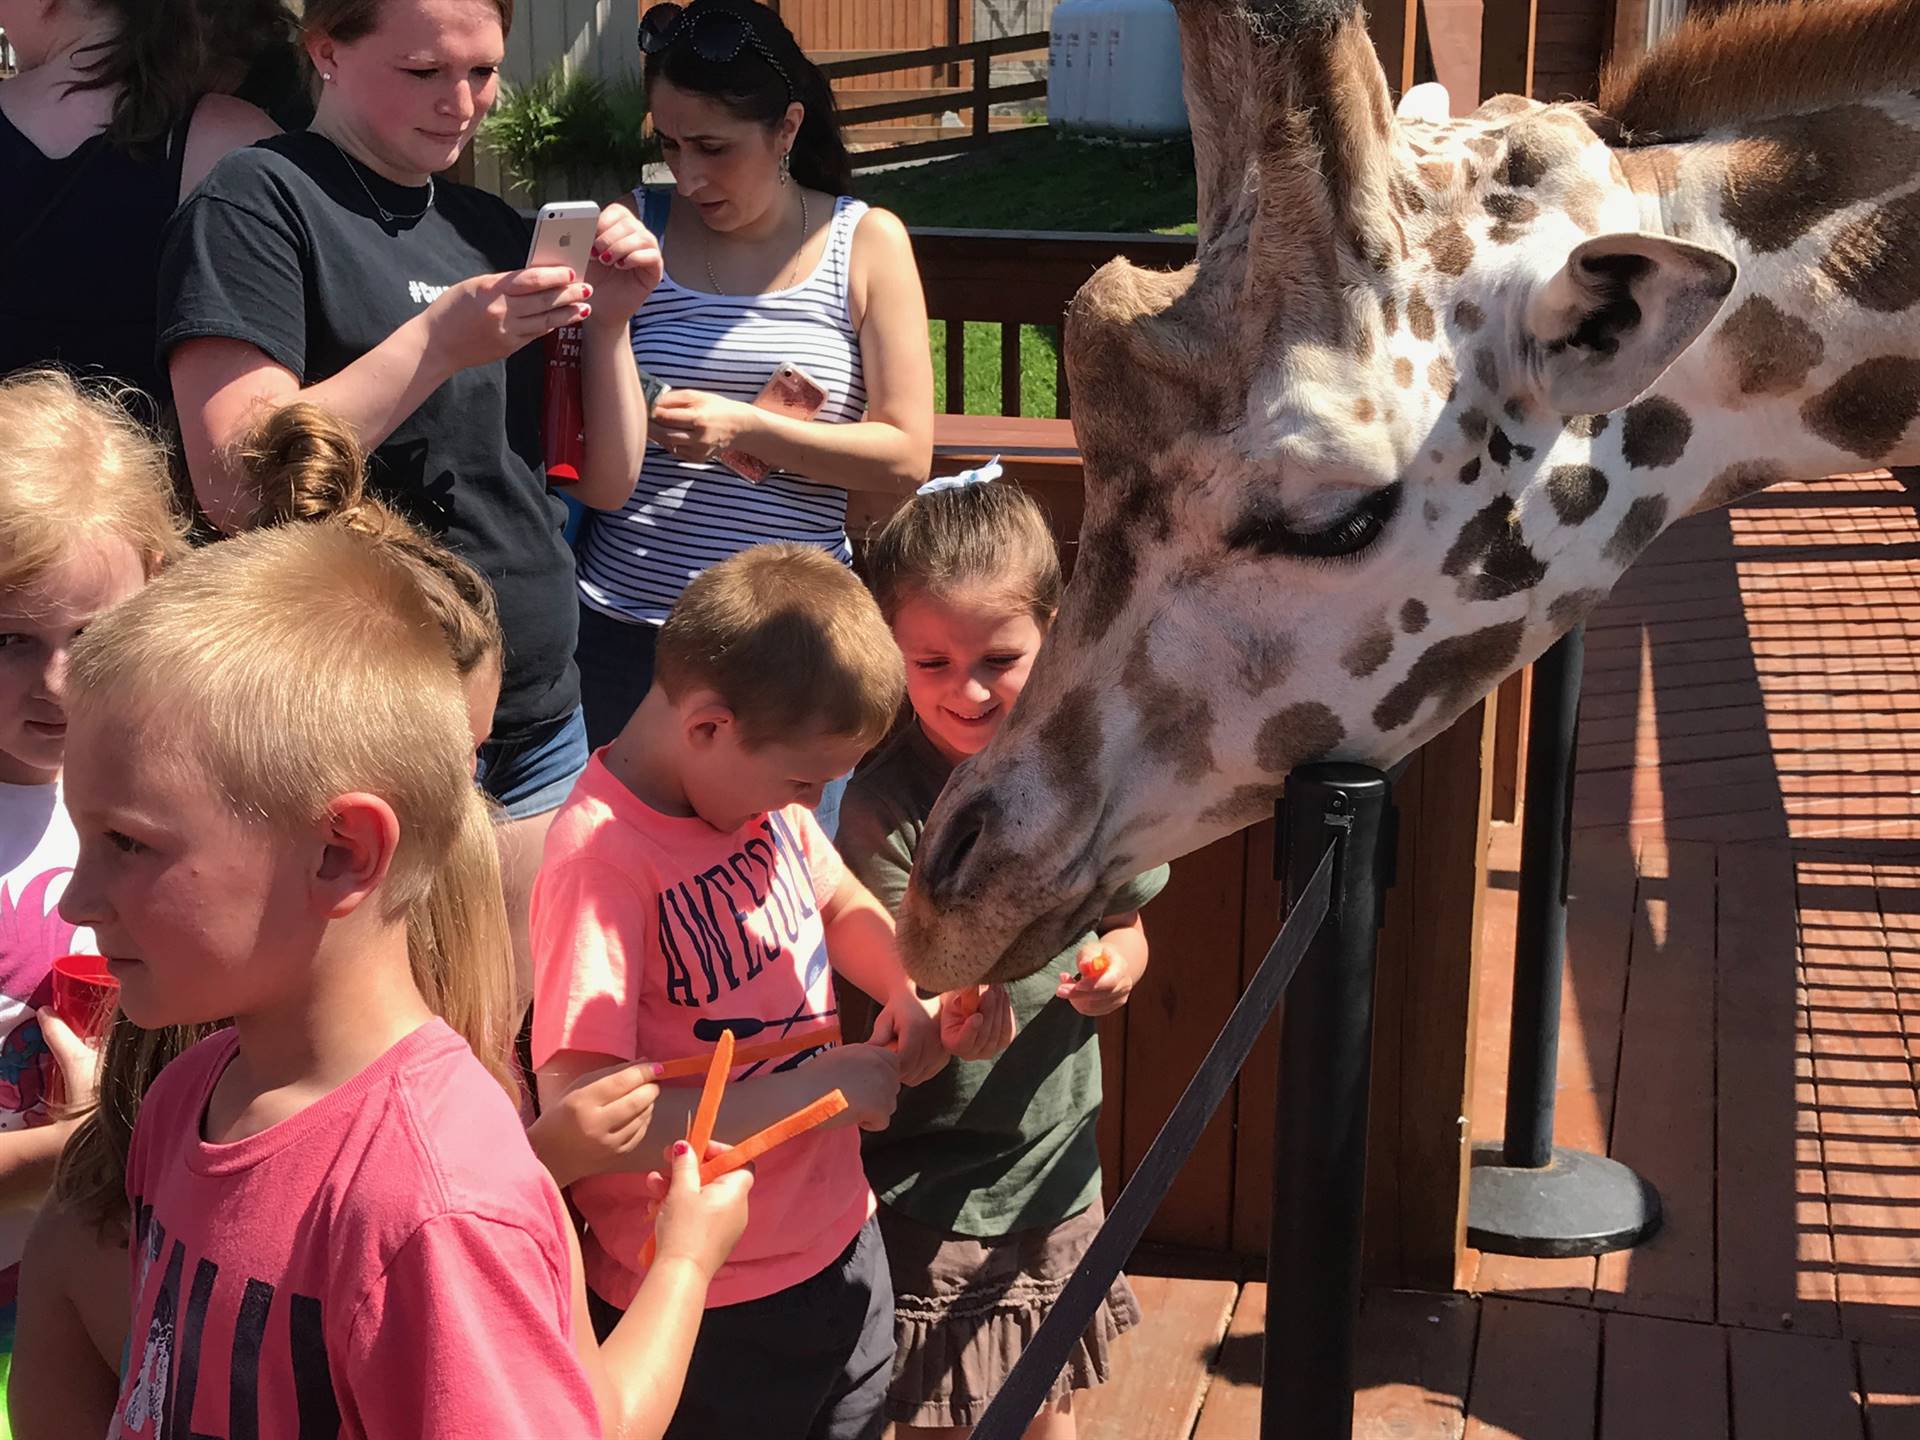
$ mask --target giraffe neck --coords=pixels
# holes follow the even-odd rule
[[[1723,501],[1767,482],[1920,461],[1920,152],[1920,91],[1762,122],[1684,144],[1617,151],[1616,156],[1640,203],[1643,229],[1720,250],[1739,264],[1738,284],[1709,329],[1649,392],[1677,406],[1692,423],[1687,465],[1675,467],[1669,497],[1676,513]]]

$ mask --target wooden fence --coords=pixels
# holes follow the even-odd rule
[[[969,82],[963,91],[955,82],[885,100],[842,107],[841,122],[855,148],[855,168],[957,154],[985,145],[995,131],[1023,127],[1027,122],[1019,115],[995,116],[992,107],[1045,99],[1046,80],[994,83],[994,60],[1005,57],[1046,51],[1049,41],[1048,31],[908,51],[829,60],[821,66],[838,93],[844,84],[891,74],[956,77],[967,66]],[[920,131],[931,130],[937,138],[913,138],[906,143],[871,149],[860,142],[875,139],[868,128],[886,122],[908,121],[927,116],[935,123],[916,127]],[[946,135],[940,121],[949,111],[970,111],[969,122],[961,133]]]

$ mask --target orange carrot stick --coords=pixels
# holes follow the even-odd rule
[[[838,1043],[840,1039],[840,1026],[834,1023],[775,1040],[740,1046],[734,1054],[732,1062],[735,1067],[783,1057],[820,1046]],[[699,1054],[655,1063],[654,1070],[656,1080],[684,1078],[708,1073],[711,1054]]]
[[[711,1139],[722,1097],[735,1055],[735,1038],[731,1029],[723,1032],[712,1056],[700,1099],[693,1117],[689,1140],[696,1157],[704,1157]]]
[[[1110,968],[1113,958],[1107,950],[1101,949],[1092,955],[1081,958],[1077,964],[1081,977],[1089,982],[1099,980]]]
[[[817,1127],[849,1108],[843,1092],[835,1089],[806,1106],[744,1139],[737,1145],[701,1164],[700,1181],[703,1186],[750,1163],[772,1149]],[[657,1253],[657,1232],[648,1237],[640,1256],[640,1269],[650,1268]]]
[[[748,1137],[726,1151],[701,1164],[701,1180],[703,1185],[741,1168],[772,1149],[817,1127],[848,1109],[848,1103],[842,1091],[835,1089],[810,1104]]]

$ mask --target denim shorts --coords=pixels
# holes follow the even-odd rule
[[[567,715],[512,741],[489,742],[480,748],[475,776],[484,791],[514,820],[532,818],[558,809],[566,800],[589,758],[586,727],[581,709],[577,707]]]

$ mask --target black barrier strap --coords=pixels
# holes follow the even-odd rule
[[[1067,1284],[973,1431],[973,1440],[1018,1440],[1037,1413],[1069,1355],[1086,1330],[1195,1144],[1229,1089],[1328,913],[1337,845],[1331,843],[1248,986]]]

